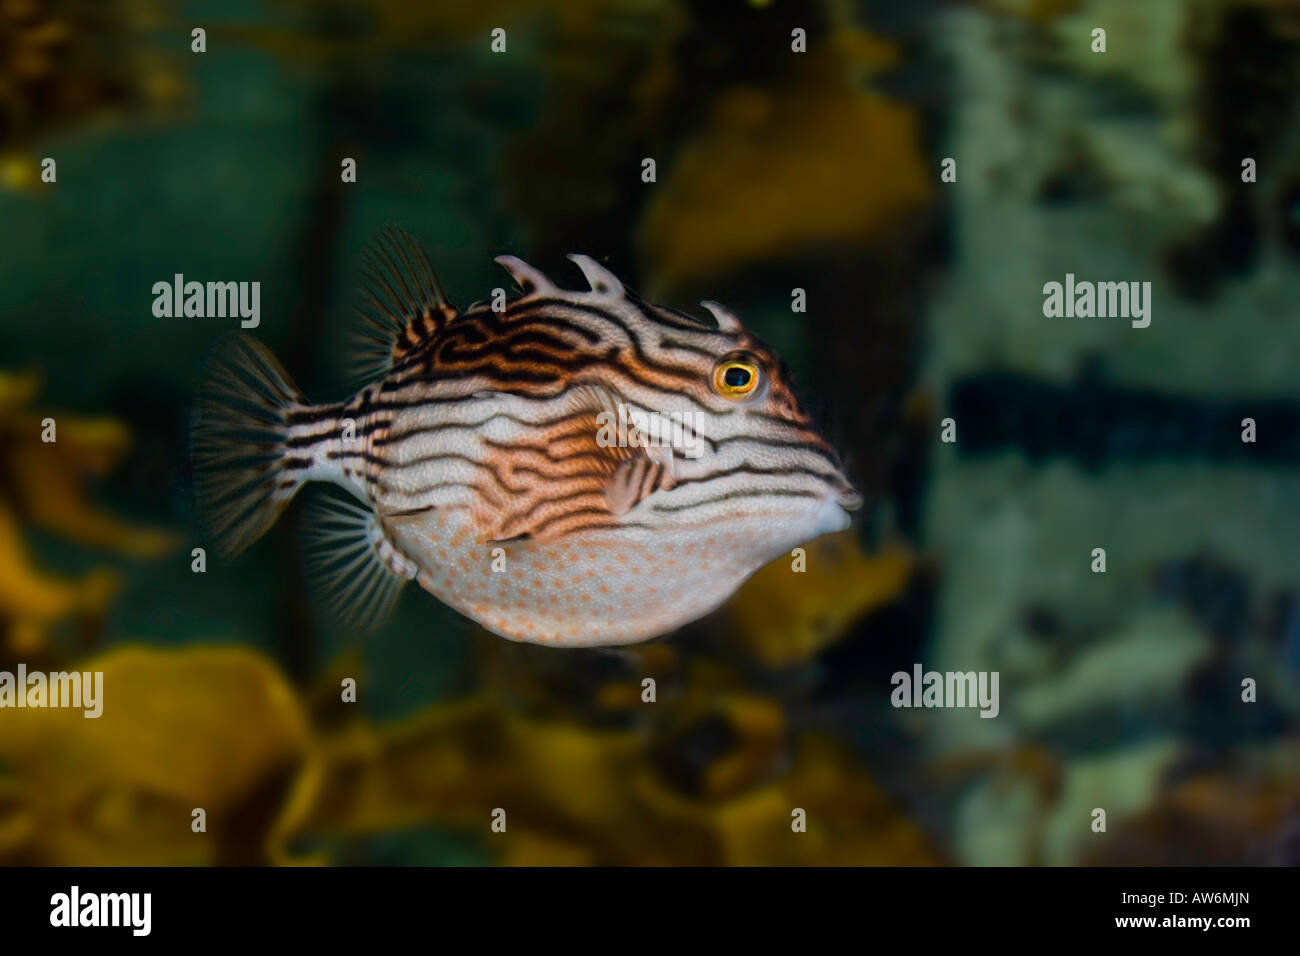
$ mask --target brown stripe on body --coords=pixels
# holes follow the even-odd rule
[[[618,526],[621,522],[604,501],[604,488],[621,463],[644,450],[598,447],[595,411],[563,408],[563,400],[592,384],[613,401],[649,410],[689,405],[715,422],[733,422],[720,437],[699,436],[713,452],[729,448],[730,466],[690,477],[688,485],[725,477],[751,478],[755,484],[717,497],[718,501],[763,496],[769,488],[775,496],[814,497],[810,491],[771,488],[770,478],[806,476],[824,481],[838,473],[838,457],[814,429],[780,373],[769,375],[771,410],[744,409],[771,427],[761,437],[746,429],[740,407],[711,391],[711,372],[719,355],[745,349],[763,355],[774,372],[780,360],[745,331],[711,329],[690,318],[629,300],[605,304],[535,296],[514,301],[502,314],[483,307],[468,311],[401,355],[387,376],[365,395],[366,420],[357,427],[366,444],[359,459],[375,489],[413,507],[437,493],[463,488],[483,538],[551,537],[580,529]],[[749,462],[749,442],[755,452],[808,451],[828,469],[762,467]],[[536,421],[525,405],[482,412],[477,405],[505,395],[538,403]],[[467,463],[478,477],[452,482],[439,475],[439,463]],[[638,499],[649,495],[660,479],[658,464],[637,473]],[[513,426],[518,434],[505,442],[482,434],[492,424]],[[713,502],[712,498],[678,506],[682,512]],[[403,412],[423,411],[413,422]]]
[[[523,534],[542,540],[576,528],[618,523],[605,500],[605,488],[620,462],[639,451],[635,449],[602,446],[596,441],[599,427],[595,414],[590,412],[584,415],[568,415],[546,426],[534,427],[531,435],[509,444],[484,440],[488,463],[494,473],[514,476],[526,471],[536,476],[525,493],[512,499],[502,512],[493,516],[494,527],[482,529],[492,539],[510,538]],[[583,516],[583,521],[575,521],[575,516]]]

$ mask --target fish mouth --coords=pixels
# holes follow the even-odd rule
[[[847,485],[838,491],[835,498],[836,503],[845,510],[850,512],[858,510],[864,505],[864,497],[852,487]]]
[[[814,520],[817,534],[834,533],[844,531],[851,527],[852,521],[850,513],[861,508],[864,503],[864,497],[842,476],[837,476],[838,481],[828,482],[828,493],[820,501],[816,508]]]
[[[849,509],[841,502],[845,501],[843,494],[835,496],[829,496],[822,499],[813,512],[812,521],[815,535],[831,533],[836,533],[847,530],[851,525],[851,520]],[[860,500],[855,507],[860,505]]]
[[[856,511],[864,505],[864,496],[857,491],[843,474],[836,474],[834,482],[828,482],[832,493],[831,497],[838,505],[846,511]]]

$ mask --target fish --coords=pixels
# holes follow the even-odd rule
[[[321,481],[349,492],[320,495],[305,520],[308,558],[332,611],[349,626],[375,627],[410,580],[497,636],[559,648],[628,644],[665,634],[716,609],[757,569],[818,535],[846,530],[863,498],[797,398],[785,363],[721,304],[703,302],[714,321],[644,301],[591,256],[570,255],[589,288],[566,290],[513,254],[495,258],[519,289],[460,311],[450,304],[422,244],[395,227],[382,232],[363,256],[361,330],[369,382],[340,403],[310,404],[268,348],[247,333],[235,333],[216,351],[199,393],[193,437],[197,498],[220,554],[232,558],[262,536],[303,486]]]

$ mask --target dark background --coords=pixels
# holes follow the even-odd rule
[[[0,663],[105,671],[105,714],[0,710],[0,861],[19,863],[1177,863],[1294,864],[1300,823],[1297,387],[1300,226],[1300,13],[1282,0],[992,0],[954,4],[585,0],[573,3],[225,2],[2,0],[0,17]],[[194,517],[187,433],[202,360],[235,320],[153,317],[155,281],[261,281],[261,337],[314,400],[342,397],[360,252],[380,228],[396,223],[423,241],[452,300],[463,307],[507,282],[491,257],[513,252],[572,286],[581,281],[566,252],[593,254],[647,298],[690,311],[701,297],[723,301],[779,350],[871,506],[855,530],[811,545],[808,575],[767,568],[723,610],[668,637],[623,651],[556,651],[500,641],[413,588],[380,633],[350,634],[321,610],[303,575],[303,500],[248,554],[192,572],[192,548],[209,546]],[[925,668],[1000,672],[1001,714],[890,708],[891,673]],[[1071,271],[1081,280],[1152,282],[1152,323],[1042,316],[1042,285]],[[640,702],[642,677],[657,678],[658,702]],[[357,704],[339,701],[344,677],[359,681]],[[340,182],[341,158],[357,159],[358,182]],[[39,442],[44,417],[58,421],[58,443]],[[807,810],[808,832],[790,833],[792,808]],[[192,28],[207,30],[207,53],[190,51]],[[1258,442],[1241,442],[1242,418],[1257,420]],[[489,831],[494,808],[508,811],[507,833]],[[1242,158],[1256,159],[1258,182],[1241,182]],[[40,181],[42,158],[57,160],[57,182]],[[957,182],[939,180],[944,157],[957,159]],[[1106,574],[1090,572],[1095,547],[1107,549]],[[792,289],[806,290],[807,313],[790,311]],[[207,832],[191,832],[193,808],[206,809]],[[1107,52],[1091,52],[1095,27],[1107,29]],[[951,415],[958,441],[938,440]]]

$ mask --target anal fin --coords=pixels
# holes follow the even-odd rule
[[[368,508],[335,495],[322,495],[312,507],[309,519],[309,564],[312,576],[321,587],[324,601],[343,623],[366,631],[377,627],[391,612],[404,584],[418,575],[418,567],[391,543],[376,515]]]

